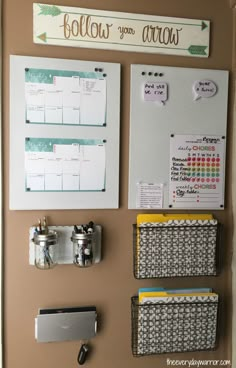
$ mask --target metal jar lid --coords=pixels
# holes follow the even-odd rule
[[[56,231],[51,231],[47,234],[39,234],[35,233],[33,238],[34,242],[39,246],[42,241],[42,243],[55,244],[58,238],[58,235]]]
[[[83,240],[92,240],[94,236],[95,233],[94,232],[92,233],[75,233],[73,230],[71,239],[72,241]]]

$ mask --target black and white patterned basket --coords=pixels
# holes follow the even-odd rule
[[[179,276],[214,276],[218,274],[219,270],[219,257],[218,253],[221,230],[221,225],[215,220],[185,220],[179,221],[169,221],[162,223],[143,223],[138,226],[133,225],[133,238],[134,270],[134,275],[137,279],[154,278],[174,277]]]
[[[131,301],[132,323],[132,352],[134,356],[138,356],[176,352],[182,352],[208,350],[213,350],[216,348],[217,330],[218,298],[210,297],[201,301],[201,297],[196,297],[183,298],[173,303],[173,299],[162,303],[149,303],[139,304],[138,297],[132,297]]]

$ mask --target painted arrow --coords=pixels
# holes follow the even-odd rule
[[[209,26],[203,21],[202,20],[201,29],[203,30],[207,28]]]
[[[47,35],[45,31],[43,34],[42,32],[42,34],[38,36],[38,38],[46,43],[47,41]]]
[[[52,5],[54,6],[48,5],[38,4],[40,9],[40,11],[39,15],[50,15],[54,17],[55,16],[59,16],[57,15],[61,14],[61,11],[59,7]]]
[[[192,55],[207,55],[205,51],[207,48],[207,46],[193,45],[191,45],[188,49],[189,53]]]

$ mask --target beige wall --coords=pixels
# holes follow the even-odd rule
[[[230,87],[228,133],[226,196],[227,209],[213,213],[225,226],[225,235],[223,245],[223,270],[218,278],[182,278],[139,281],[134,279],[132,272],[132,225],[136,220],[137,211],[127,209],[128,186],[129,110],[129,91],[130,63],[158,64],[185,67],[207,68],[232,70],[232,9],[226,0],[159,0],[128,0],[124,1],[110,0],[72,0],[68,3],[64,0],[57,0],[54,4],[109,10],[211,20],[212,25],[211,34],[211,56],[207,59],[133,53],[37,45],[32,42],[32,0],[3,0],[3,126],[4,180],[4,223],[5,227],[4,252],[4,338],[5,368],[77,367],[78,342],[39,344],[34,341],[34,319],[39,308],[96,304],[99,316],[98,335],[93,340],[93,353],[90,360],[86,363],[88,367],[105,368],[137,368],[141,367],[166,368],[166,358],[179,359],[231,359],[231,295],[232,217],[231,179],[232,139],[232,83]],[[26,211],[9,211],[9,54],[115,62],[122,63],[120,173],[120,208],[116,210]],[[212,286],[221,296],[219,348],[215,351],[165,355],[140,358],[133,358],[131,352],[131,344],[130,297],[137,293],[138,287],[155,285],[167,287]],[[81,270],[72,266],[60,266],[49,272],[38,271],[28,264],[28,229],[43,215],[47,216],[51,225],[71,225],[92,220],[103,226],[103,261],[93,268]]]

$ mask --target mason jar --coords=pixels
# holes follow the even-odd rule
[[[38,269],[47,270],[45,269],[50,269],[56,266],[57,264],[57,259],[58,257],[57,252],[58,236],[56,231],[50,231],[46,234],[42,234],[36,233],[35,232],[33,240],[35,245],[35,265]]]
[[[95,232],[89,233],[77,233],[73,230],[71,240],[73,244],[73,264],[79,267],[87,267],[91,266],[94,262],[94,258],[96,242],[96,236]]]

